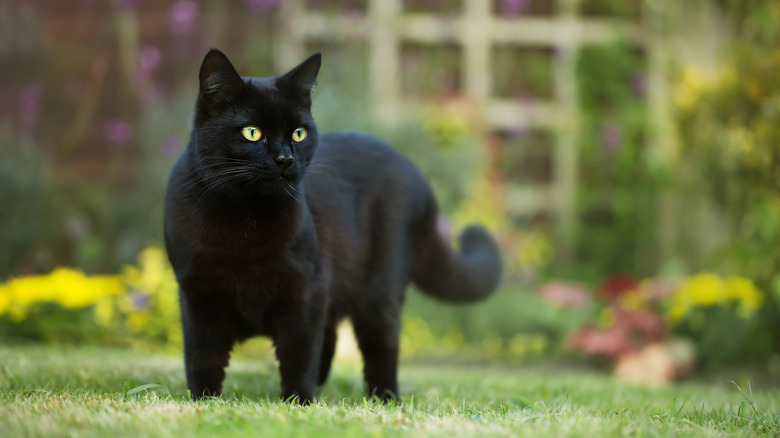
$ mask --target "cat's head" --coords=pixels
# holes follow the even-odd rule
[[[213,48],[204,58],[199,75],[200,85],[196,107],[192,147],[194,156],[197,161],[196,168],[211,190],[280,194],[293,190],[303,177],[317,147],[317,129],[311,114],[311,95],[321,63],[321,55],[316,53],[282,76],[262,78],[241,77],[224,54]]]

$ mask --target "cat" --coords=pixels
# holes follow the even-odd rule
[[[275,77],[240,77],[224,53],[212,48],[202,61],[191,140],[173,167],[166,190],[164,232],[166,249],[179,285],[187,385],[193,399],[219,395],[233,344],[261,334],[272,338],[281,376],[281,398],[310,403],[329,374],[336,343],[336,324],[349,317],[364,361],[364,377],[370,396],[389,401],[398,397],[397,375],[401,310],[406,286],[411,282],[436,299],[465,303],[487,297],[497,288],[502,274],[499,248],[486,230],[479,226],[469,226],[460,236],[460,254],[453,252],[437,230],[437,205],[428,182],[414,165],[385,142],[368,135],[353,133],[319,134],[311,113],[311,95],[322,60],[317,52],[285,74]]]

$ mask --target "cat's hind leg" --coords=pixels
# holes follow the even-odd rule
[[[331,368],[333,359],[335,352],[337,340],[336,327],[334,326],[325,328],[325,330],[318,375],[317,385],[321,387],[326,382]]]

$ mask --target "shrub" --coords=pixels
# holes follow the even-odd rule
[[[675,292],[666,302],[666,317],[673,333],[692,339],[697,347],[699,363],[705,366],[714,366],[731,363],[767,360],[772,353],[772,340],[767,322],[762,312],[765,308],[766,296],[748,279],[740,277],[723,277],[710,273],[701,273],[687,278],[679,282]]]
[[[176,280],[164,254],[159,248],[149,247],[140,254],[137,265],[126,266],[120,275],[101,275],[89,276],[75,269],[57,268],[49,274],[14,278],[0,285],[0,330],[11,337],[50,341],[123,345],[133,344],[176,349],[181,347],[181,333]]]

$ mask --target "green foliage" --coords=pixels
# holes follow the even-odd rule
[[[0,201],[7,207],[0,211],[0,241],[4,247],[0,254],[0,279],[14,272],[34,270],[40,267],[49,267],[57,245],[46,245],[55,239],[56,230],[62,225],[52,213],[52,204],[50,199],[53,194],[51,177],[47,168],[47,158],[38,145],[31,140],[15,136],[8,126],[0,125],[0,154],[3,158],[0,162]]]
[[[751,344],[739,346],[743,349],[753,346],[745,355],[766,355],[776,348],[780,311],[777,304],[780,297],[780,248],[777,244],[780,239],[780,133],[780,52],[776,43],[780,26],[780,4],[774,1],[760,0],[745,2],[719,1],[734,29],[734,42],[717,77],[709,78],[692,69],[684,69],[679,76],[676,96],[678,129],[681,137],[680,159],[687,175],[697,175],[685,179],[687,189],[714,201],[715,213],[725,218],[720,247],[708,263],[723,272],[739,273],[753,279],[760,289],[770,292],[769,306],[754,323]],[[727,333],[733,322],[721,318],[720,323],[712,328],[713,332]],[[713,333],[712,351],[719,351],[720,343]]]
[[[529,290],[516,286],[501,288],[494,296],[485,301],[464,306],[453,305],[433,300],[416,291],[407,296],[407,314],[412,318],[419,318],[429,327],[433,338],[439,340],[434,346],[438,347],[452,345],[453,333],[460,333],[462,340],[454,345],[462,344],[461,348],[449,349],[450,354],[470,354],[474,352],[474,346],[482,346],[476,350],[483,357],[506,357],[514,359],[523,359],[560,354],[564,339],[587,318],[590,312],[563,308],[545,301]]]
[[[6,159],[0,166],[0,182],[4,188],[0,193],[0,200],[13,207],[0,213],[3,225],[0,231],[0,240],[7,249],[0,254],[0,280],[20,273],[50,272],[57,265],[75,265],[87,272],[114,272],[121,266],[134,260],[138,253],[149,243],[162,241],[162,213],[165,184],[176,155],[183,149],[189,128],[187,119],[192,107],[193,93],[188,92],[150,107],[140,119],[137,134],[142,151],[132,164],[134,179],[128,184],[106,182],[98,184],[80,182],[66,171],[52,166],[49,157],[42,152],[45,145],[0,126],[0,151]],[[129,165],[114,160],[103,164],[108,167]]]
[[[625,272],[645,275],[653,272],[658,263],[655,251],[656,225],[659,179],[648,166],[646,138],[647,120],[645,94],[644,61],[642,55],[623,42],[601,47],[583,49],[577,63],[581,126],[577,202],[581,222],[578,227],[575,248],[578,261],[603,278],[610,274]]]

